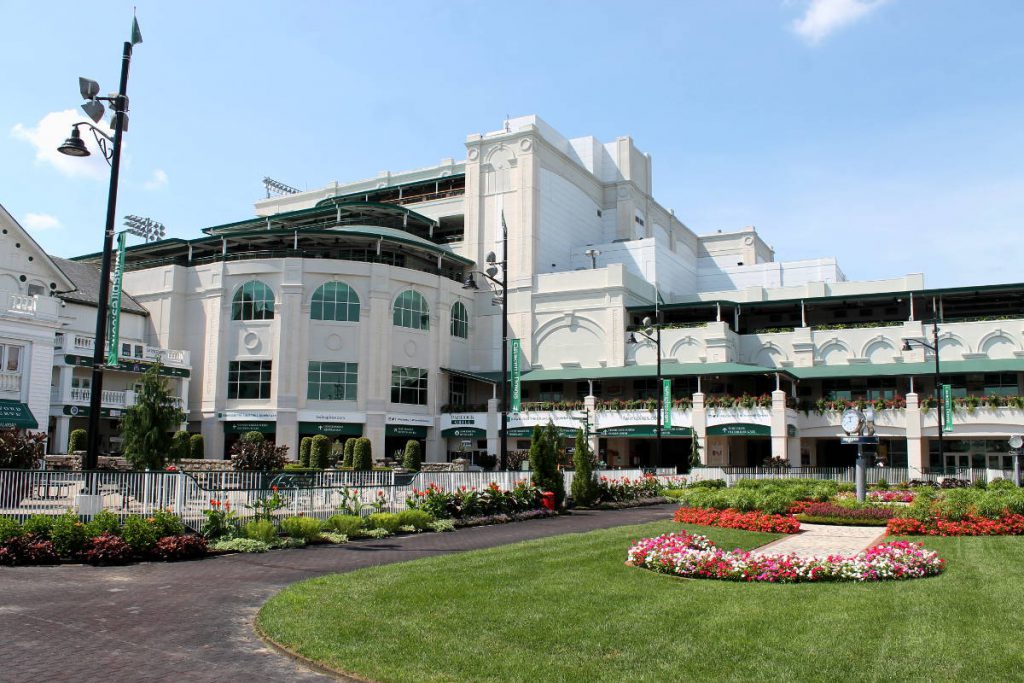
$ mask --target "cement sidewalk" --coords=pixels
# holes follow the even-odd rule
[[[755,550],[756,554],[795,554],[802,557],[837,555],[854,555],[880,542],[885,533],[885,527],[861,527],[822,525],[802,523],[799,533],[784,537]]]

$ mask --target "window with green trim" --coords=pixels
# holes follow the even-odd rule
[[[414,290],[406,290],[396,298],[394,307],[393,322],[394,326],[425,330],[429,329],[429,308],[423,296]]]
[[[357,400],[358,371],[358,364],[345,362],[309,361],[308,366],[308,377],[307,398],[311,400],[340,400],[353,401]]]
[[[357,294],[347,284],[340,282],[327,282],[321,286],[314,292],[311,302],[311,320],[321,320],[358,322],[360,303]]]
[[[461,302],[457,302],[452,306],[451,313],[451,335],[458,338],[467,339],[469,331],[469,321],[468,312],[465,306]]]
[[[236,292],[232,301],[232,320],[268,320],[274,318],[274,294],[272,289],[261,281],[250,281],[243,284]]]
[[[428,375],[425,369],[410,367],[393,366],[392,371],[391,394],[391,403],[397,403],[419,405],[427,405]]]

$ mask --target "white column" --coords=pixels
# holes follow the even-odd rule
[[[496,398],[492,398],[487,401],[487,449],[488,453],[493,455],[498,456],[500,452],[500,440],[499,436],[500,428],[500,417],[499,407],[500,399]]]
[[[61,415],[56,418],[53,442],[49,444],[49,450],[51,454],[63,454],[67,453],[70,430],[70,417]]]
[[[692,426],[693,438],[696,439],[701,450],[700,455],[702,465],[709,465],[709,454],[706,434],[707,428],[707,413],[704,404],[704,394],[701,392],[693,394],[692,403]]]
[[[772,392],[771,417],[770,421],[771,427],[772,459],[786,459],[792,464],[788,443],[789,438],[787,433],[786,410],[787,393],[780,389]],[[797,464],[799,464],[799,449],[797,449]]]
[[[917,393],[907,393],[906,398],[906,430],[909,478],[920,478],[927,465],[927,451],[925,447],[927,442],[922,438],[922,413],[919,402],[919,397]]]

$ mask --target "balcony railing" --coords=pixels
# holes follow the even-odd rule
[[[122,408],[135,405],[136,401],[136,392],[129,390],[102,390],[101,405],[108,407]],[[60,396],[58,389],[51,390],[51,401],[57,403],[89,404],[91,400],[91,389],[85,388],[71,388],[63,401]],[[172,401],[180,408],[183,404],[183,399],[175,396]]]
[[[0,392],[9,393],[20,393],[21,389],[21,378],[22,376],[20,372],[0,372]]]
[[[127,362],[138,361],[154,362],[158,360],[165,365],[184,366],[189,365],[189,352],[185,350],[160,348],[133,342],[123,342],[119,359]],[[66,334],[58,333],[54,348],[61,353],[86,353],[91,356],[95,348],[95,337],[76,334]]]

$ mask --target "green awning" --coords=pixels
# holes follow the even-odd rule
[[[361,436],[363,432],[363,425],[356,423],[329,423],[307,422],[299,422],[299,435],[312,435],[323,434],[329,436]]]
[[[276,432],[276,422],[268,421],[240,422],[224,422],[224,434],[242,434],[255,431],[266,434]]]
[[[403,425],[386,425],[385,432],[385,436],[414,438],[419,439],[423,439],[427,437],[427,426]]]
[[[11,400],[0,400],[0,429],[8,429],[12,428],[25,429],[38,429],[38,422],[31,412],[27,404]]]
[[[655,365],[630,365],[618,367],[570,368],[560,368],[532,370],[522,375],[522,382],[540,381],[570,381],[574,380],[628,378],[655,378],[657,374]],[[689,376],[739,375],[762,375],[778,373],[785,375],[790,375],[790,368],[773,368],[751,364],[735,363],[662,363],[662,377],[667,378]]]
[[[496,384],[501,381],[501,371],[491,372],[492,371],[481,372],[460,370],[442,367],[441,370],[451,375],[464,378],[491,384]]]
[[[788,372],[800,379],[863,377],[886,376],[926,376],[935,374],[935,365],[933,361],[924,362],[875,364],[871,363],[859,363],[844,365],[829,365],[787,368]],[[976,359],[956,361],[939,361],[942,375],[970,373],[1017,372],[1024,371],[1024,359],[1014,358],[1010,359]]]
[[[469,439],[474,438],[479,439],[486,438],[487,434],[485,429],[474,427],[454,427],[442,430],[441,434],[442,438],[462,438]]]
[[[745,423],[731,423],[711,426],[707,428],[707,435],[712,436],[724,435],[725,436],[771,436],[771,426],[757,424]]]
[[[644,438],[649,437],[653,438],[657,436],[656,425],[643,424],[641,425],[627,425],[603,428],[597,430],[598,435],[602,437],[611,437]],[[692,437],[692,429],[688,427],[663,427],[662,432],[662,437]]]

